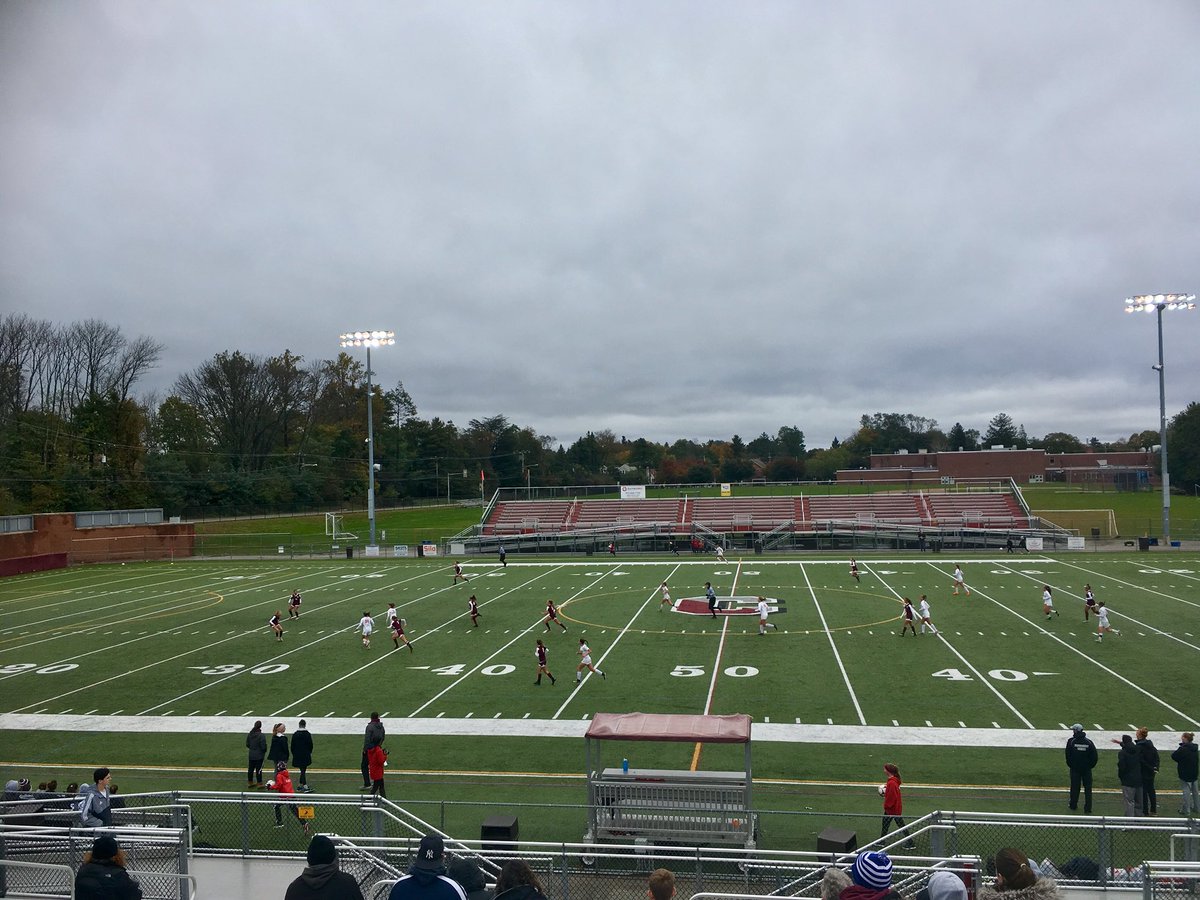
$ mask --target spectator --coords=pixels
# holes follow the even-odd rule
[[[107,834],[96,839],[90,852],[86,853],[75,878],[75,897],[79,900],[140,900],[143,895],[140,886],[127,872],[125,855],[114,838]]]
[[[863,851],[856,856],[850,871],[851,884],[844,888],[838,896],[842,900],[900,900],[900,895],[892,889],[892,862],[885,853],[871,851]]]
[[[4,798],[4,802],[13,802],[19,800],[23,793],[28,793],[30,789],[30,782],[27,778],[9,780],[5,785]]]
[[[647,896],[652,900],[668,900],[675,895],[675,876],[670,870],[663,868],[658,868],[649,875]]]
[[[347,873],[340,871],[335,847],[332,841],[324,835],[316,835],[311,839],[307,852],[307,865],[302,872],[287,888],[284,900],[364,900],[356,878]]]
[[[368,751],[374,746],[381,746],[386,738],[386,733],[378,712],[372,711],[370,721],[366,727],[364,735],[364,742],[362,754],[361,771],[363,782],[362,790],[371,790],[372,787],[368,764]]]
[[[299,728],[293,737],[291,747],[293,765],[299,768],[300,776],[298,790],[307,793],[312,791],[307,784],[306,771],[312,762],[312,756],[313,742],[311,734],[307,729],[305,720],[300,720]]]
[[[245,744],[248,750],[247,788],[263,787],[263,781],[262,772],[267,750],[266,739],[262,732],[262,721],[256,721],[247,736]]]
[[[286,726],[282,723],[277,723],[273,728],[269,751],[267,757],[275,767],[281,762],[286,763],[290,760],[289,742],[286,736]]]
[[[110,804],[110,808],[114,810],[126,808],[125,798],[118,796],[119,789],[117,783],[110,783],[109,788]]]
[[[1139,749],[1142,779],[1141,807],[1143,816],[1157,816],[1157,798],[1155,788],[1155,778],[1160,766],[1160,755],[1155,746],[1148,736],[1148,728],[1142,726],[1136,730],[1136,743]]]
[[[997,900],[998,895],[1002,894],[1005,900],[1056,900],[1060,895],[1056,882],[1052,878],[1038,876],[1024,853],[1014,848],[1003,848],[996,853],[994,860],[996,874],[994,886],[983,886],[977,896],[979,900]]]
[[[1088,738],[1081,724],[1075,723],[1072,727],[1073,734],[1067,741],[1065,749],[1065,757],[1070,773],[1069,809],[1077,810],[1081,785],[1084,791],[1084,813],[1090,815],[1092,811],[1092,769],[1097,765],[1098,755],[1094,743]]]
[[[916,900],[967,900],[966,886],[962,877],[957,873],[945,870],[938,870],[931,875],[926,886],[917,893]]]
[[[371,781],[370,790],[371,795],[386,798],[384,779],[386,760],[386,753],[381,745],[376,744],[368,752],[368,774]]]
[[[1118,753],[1117,768],[1119,781],[1121,785],[1124,804],[1124,816],[1141,816],[1142,769],[1140,758],[1140,750],[1129,735],[1123,735],[1119,743],[1121,748]]]
[[[79,788],[76,808],[80,815],[82,827],[112,827],[112,820],[109,788],[111,781],[111,774],[108,768],[100,767],[93,772],[94,784],[84,784]]]
[[[845,871],[835,866],[830,866],[825,869],[820,888],[820,900],[838,900],[841,892],[852,884],[850,877]]]
[[[1182,803],[1180,814],[1186,816],[1200,815],[1200,794],[1197,787],[1198,771],[1198,752],[1192,731],[1181,734],[1181,742],[1170,758],[1176,762],[1182,794]]]
[[[448,875],[462,887],[466,895],[466,900],[492,900],[494,893],[486,887],[485,879],[479,867],[473,860],[459,857],[452,860],[448,868]]]
[[[443,838],[437,834],[430,834],[421,839],[416,859],[406,875],[398,880],[389,893],[388,900],[466,900],[466,895],[462,887],[445,873]]]
[[[538,878],[526,862],[519,859],[510,859],[503,867],[497,881],[495,900],[546,900],[545,892]]]

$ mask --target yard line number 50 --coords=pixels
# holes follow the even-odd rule
[[[670,674],[675,677],[699,677],[706,674],[704,667],[696,665],[677,665]],[[759,674],[759,670],[751,666],[731,666],[724,669],[724,674],[731,677],[752,677]]]

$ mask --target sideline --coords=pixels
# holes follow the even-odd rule
[[[762,723],[753,723],[753,741],[763,743],[846,744],[1063,750],[1069,729],[1031,730],[1020,728],[968,728]],[[244,716],[202,716],[60,715],[9,713],[0,715],[0,730],[202,734],[245,734],[252,719]],[[535,736],[582,739],[591,720],[464,718],[414,718],[385,716],[389,735],[416,736],[527,737]],[[332,717],[310,720],[320,735],[362,735],[367,718]],[[1130,731],[1126,729],[1119,731],[1096,730],[1088,732],[1099,748],[1111,746],[1108,741]]]

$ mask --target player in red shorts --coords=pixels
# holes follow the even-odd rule
[[[414,651],[411,643],[406,636],[404,630],[404,622],[402,618],[397,617],[391,620],[392,638],[395,650],[399,648],[399,642],[403,641],[408,648],[410,652]]]
[[[545,631],[550,632],[550,622],[557,623],[564,633],[567,631],[567,627],[558,621],[557,610],[553,600],[548,600],[547,603],[546,615],[542,622],[545,626]]]
[[[469,614],[473,623],[474,627],[478,627],[478,618],[480,614],[478,607],[478,602],[475,595],[471,595],[469,599]]]
[[[300,592],[295,589],[292,593],[288,603],[289,615],[289,619],[294,618],[298,619],[300,616],[300,608],[302,600]]]
[[[284,632],[281,623],[281,618],[280,611],[276,610],[272,617],[270,617],[269,624],[276,637],[276,641],[282,641]]]
[[[541,639],[537,639],[536,645],[537,671],[537,678],[534,685],[540,685],[543,673],[549,678],[552,685],[556,684],[556,680],[552,673],[548,670],[547,663],[547,657],[548,651]]]

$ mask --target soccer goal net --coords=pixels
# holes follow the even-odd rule
[[[357,539],[357,535],[353,533],[345,531],[342,527],[343,515],[334,513],[325,513],[325,535],[335,540],[352,540]]]
[[[1034,512],[1042,519],[1063,528],[1077,531],[1084,536],[1094,535],[1105,538],[1114,538],[1119,535],[1114,509],[1055,509]]]

